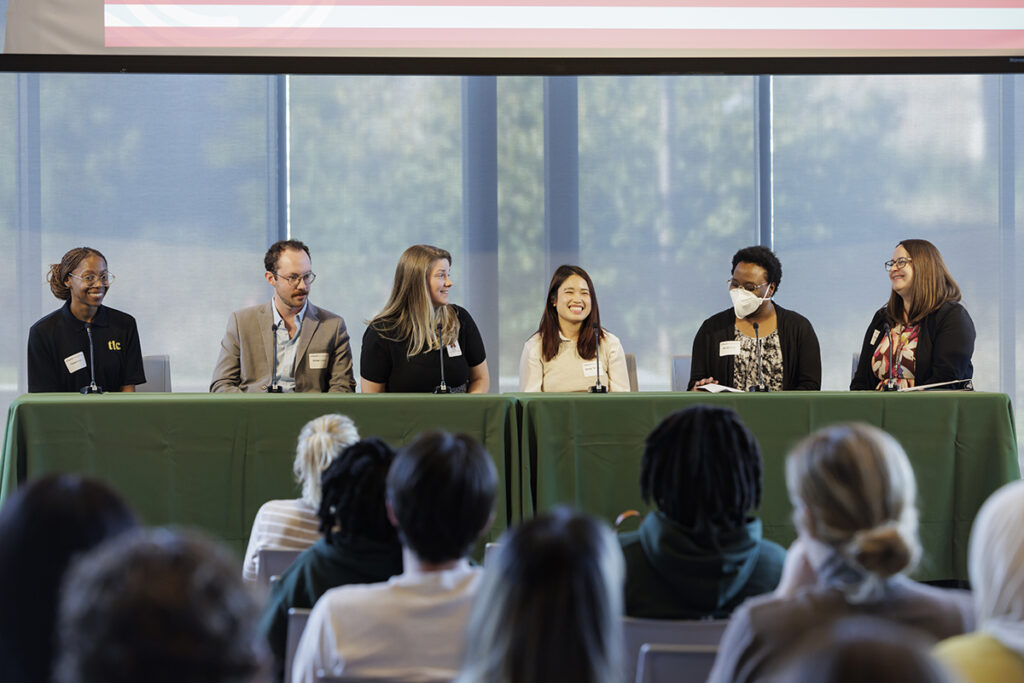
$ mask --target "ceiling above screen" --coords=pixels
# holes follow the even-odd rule
[[[837,1],[833,0],[739,1],[645,0],[633,3],[605,0],[9,0],[6,48],[7,53],[95,55],[99,54],[474,58],[479,57],[574,58],[663,57],[733,57],[1024,56],[1024,2],[990,1],[986,2],[891,0]]]

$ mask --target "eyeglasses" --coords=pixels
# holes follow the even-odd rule
[[[749,292],[753,293],[762,288],[767,286],[769,283],[754,284],[750,283],[742,284],[734,279],[730,278],[727,282],[729,289],[742,288]]]
[[[70,276],[80,280],[87,285],[91,285],[99,281],[105,286],[109,286],[114,281],[115,277],[114,275],[108,272],[104,272],[97,274],[89,273],[83,276],[80,276],[73,273],[69,273]]]
[[[286,280],[292,287],[297,286],[300,280],[307,285],[311,285],[316,278],[316,274],[311,272],[300,275],[296,274],[285,276],[280,275],[275,272],[274,274],[275,278],[280,278]]]
[[[912,258],[906,257],[902,257],[892,260],[886,261],[884,265],[886,270],[891,270],[894,265],[899,269],[903,269],[907,264],[912,263]]]

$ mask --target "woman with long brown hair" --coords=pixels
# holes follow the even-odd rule
[[[452,258],[448,251],[429,245],[413,245],[403,252],[396,269],[392,292],[384,309],[369,322],[362,341],[360,371],[362,392],[367,393],[398,392],[429,393],[441,384],[441,353],[444,360],[444,380],[451,393],[486,393],[490,386],[483,342],[476,324],[466,310],[449,302],[450,278]]]
[[[28,392],[69,392],[94,390],[117,391],[134,391],[136,385],[146,382],[135,318],[130,315],[103,305],[103,301],[115,277],[107,270],[107,261],[101,252],[89,247],[78,247],[67,252],[59,263],[51,265],[47,278],[53,296],[65,302],[62,307],[37,321],[30,329],[28,343]]]
[[[520,390],[526,392],[584,392],[596,383],[598,372],[598,353],[600,353],[600,367],[601,383],[612,391],[630,391],[624,352],[620,340],[601,326],[597,297],[592,280],[583,268],[573,265],[562,265],[557,268],[550,283],[543,313],[537,332],[529,338],[525,344],[520,363]]]
[[[961,290],[948,270],[938,249],[929,241],[909,238],[898,243],[891,260],[885,263],[892,289],[888,304],[877,311],[865,335],[857,369],[851,384],[851,390],[894,389],[945,383],[950,388],[960,388],[955,380],[970,380],[973,375],[972,359],[976,334],[972,319],[961,303]]]

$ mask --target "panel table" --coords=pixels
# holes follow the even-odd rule
[[[5,497],[23,480],[50,471],[77,472],[101,477],[121,491],[149,525],[182,524],[200,527],[222,538],[241,554],[257,510],[268,499],[297,497],[299,493],[291,471],[298,433],[307,420],[326,413],[341,413],[353,418],[361,434],[378,436],[397,448],[425,429],[439,428],[466,433],[482,441],[494,460],[500,477],[495,525],[488,538],[496,537],[519,511],[506,508],[506,501],[514,497],[510,488],[519,471],[509,459],[518,452],[515,399],[509,396],[355,395],[293,394],[281,396],[264,394],[107,394],[96,396],[69,394],[24,395],[11,404],[0,462],[0,496]]]

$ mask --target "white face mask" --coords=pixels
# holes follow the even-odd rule
[[[738,318],[745,318],[759,308],[765,300],[769,299],[767,291],[765,297],[761,298],[741,287],[737,287],[729,290],[729,294],[733,302],[733,306],[735,313]]]

